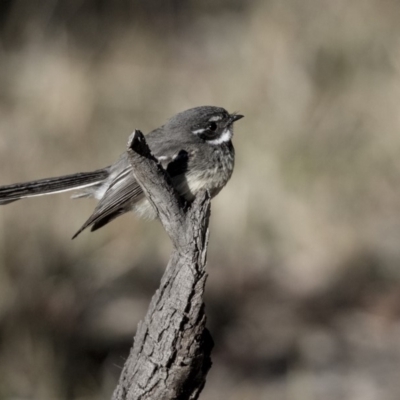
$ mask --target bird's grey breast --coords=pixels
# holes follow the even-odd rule
[[[187,200],[191,201],[200,190],[209,190],[212,197],[216,196],[227,183],[231,177],[234,167],[234,150],[231,142],[224,145],[216,147],[207,145],[206,151],[203,152],[201,148],[195,148],[188,152],[188,166],[186,172],[183,174],[172,176],[173,183],[180,195],[184,196]]]

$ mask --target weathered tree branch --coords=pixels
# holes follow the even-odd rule
[[[113,395],[113,400],[172,400],[197,399],[205,383],[206,375],[211,366],[210,356],[213,343],[211,336],[205,327],[206,320],[203,299],[206,277],[205,271],[210,209],[210,198],[207,192],[200,193],[188,208],[172,186],[166,172],[152,155],[141,132],[137,130],[131,136],[128,143],[128,152],[135,176],[148,199],[156,209],[159,217],[173,244],[172,254],[159,288],[153,297],[146,316],[139,324],[132,349],[122,371],[118,385]]]

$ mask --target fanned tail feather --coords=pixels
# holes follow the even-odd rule
[[[79,173],[58,177],[44,179],[23,183],[19,183],[0,187],[0,205],[4,205],[23,198],[45,195],[63,192],[93,186],[102,182],[108,177],[109,173],[107,168],[104,169],[88,172]]]

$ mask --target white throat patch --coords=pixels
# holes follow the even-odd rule
[[[209,140],[208,143],[212,145],[218,145],[229,141],[232,139],[233,133],[232,128],[226,127],[219,138],[213,140]]]

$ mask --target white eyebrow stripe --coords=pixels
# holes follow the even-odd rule
[[[218,145],[229,141],[232,139],[233,133],[231,129],[227,128],[222,132],[221,136],[216,139],[207,141],[207,143],[211,144],[212,145]]]
[[[222,116],[214,116],[210,118],[209,121],[210,122],[216,122],[221,120],[222,118]]]
[[[199,129],[192,131],[193,134],[198,134],[203,133],[206,129],[207,128],[203,128]]]

